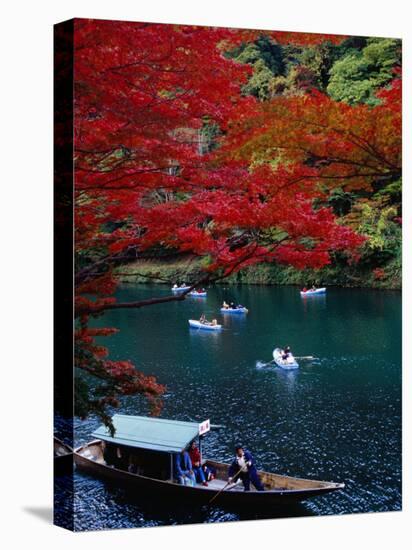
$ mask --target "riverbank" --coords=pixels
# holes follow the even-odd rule
[[[248,267],[221,281],[220,284],[278,285],[292,285],[305,286],[314,284],[318,286],[331,286],[386,289],[401,289],[402,283],[402,272],[401,267],[397,262],[387,263],[384,269],[375,269],[357,265],[345,265],[341,266],[331,265],[318,270],[309,269],[299,270],[289,266],[283,266],[275,264],[260,264]],[[122,267],[119,277],[121,282],[132,283],[179,283],[193,281],[200,277],[201,261],[196,258],[180,258],[172,261],[162,260],[146,260],[136,261]]]

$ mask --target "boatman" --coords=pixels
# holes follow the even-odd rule
[[[235,477],[242,480],[245,491],[250,491],[250,481],[258,491],[264,491],[264,488],[260,480],[257,472],[252,454],[248,451],[243,449],[242,445],[236,445],[235,450],[236,456],[229,469],[229,473],[228,482],[231,484]]]

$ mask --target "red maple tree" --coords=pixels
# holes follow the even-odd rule
[[[264,162],[252,167],[246,144],[264,138],[271,118],[254,98],[242,96],[241,88],[250,73],[250,68],[224,56],[224,49],[247,39],[247,31],[228,29],[121,22],[77,20],[75,26],[75,168],[76,338],[76,363],[79,383],[77,412],[83,417],[93,410],[109,423],[104,406],[117,404],[117,395],[142,393],[152,401],[155,410],[159,410],[159,398],[165,389],[155,379],[138,372],[129,362],[114,362],[107,359],[108,350],[96,344],[95,338],[113,333],[113,329],[93,329],[89,327],[90,316],[96,316],[108,309],[129,307],[138,308],[146,305],[185,298],[185,294],[129,303],[118,303],[113,296],[116,284],[113,268],[136,257],[143,257],[158,247],[173,253],[190,253],[207,259],[203,273],[191,286],[223,278],[242,267],[264,261],[284,262],[299,267],[320,267],[328,263],[331,249],[353,253],[363,240],[350,229],[338,224],[329,209],[313,207],[313,200],[322,193],[315,183],[324,175],[318,164],[309,164],[298,155],[276,168]],[[205,154],[201,146],[203,129],[212,124],[218,126],[221,136],[221,148]],[[82,375],[85,371],[104,382],[105,394],[93,400]],[[323,35],[294,35],[297,40],[310,43],[325,39]],[[295,145],[300,138],[299,129],[289,137]],[[278,33],[273,38],[290,40],[289,33]],[[307,101],[321,101],[314,96]]]

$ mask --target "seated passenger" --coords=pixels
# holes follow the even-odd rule
[[[116,451],[114,445],[104,442],[102,443],[103,449],[103,457],[107,465],[113,467],[116,461]]]
[[[211,326],[216,326],[217,324],[217,319],[213,319],[211,323],[210,322]]]
[[[227,309],[229,309],[229,305],[230,304],[226,303],[226,301],[223,301],[222,308]]]
[[[287,346],[282,350],[282,359],[286,361],[289,357],[291,353],[290,348],[291,347]]]
[[[305,286],[302,290],[302,292],[307,292],[307,287]]]
[[[135,459],[136,458],[131,455],[129,458],[128,472],[133,474],[137,474],[138,472],[138,467]]]
[[[316,289],[315,285],[312,285],[311,291],[316,291]]]
[[[199,320],[200,323],[204,324],[206,323],[206,319],[205,314],[202,314]]]
[[[205,464],[203,465],[202,466],[202,470],[206,481],[208,482],[213,480],[216,476],[216,470],[213,468]]]
[[[230,309],[236,309],[236,307],[233,301],[232,303],[231,301],[230,305]]]
[[[128,472],[133,474],[137,474],[139,473],[137,465],[131,464],[129,464],[128,471]]]
[[[175,474],[180,484],[194,486],[196,482],[195,476],[193,471],[190,457],[187,451],[184,449],[181,453],[177,454],[175,458]]]
[[[197,483],[201,483],[205,486],[208,486],[203,470],[201,466],[201,459],[200,452],[196,445],[195,441],[193,441],[190,446],[189,451],[189,456],[191,460],[193,469]]]
[[[129,461],[124,449],[120,447],[117,447],[115,453],[115,458],[114,467],[118,469],[125,470],[129,469],[128,468]]]

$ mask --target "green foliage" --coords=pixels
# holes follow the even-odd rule
[[[378,281],[374,275],[375,265],[363,262],[348,264],[345,258],[335,257],[331,265],[318,270],[310,269],[299,270],[289,266],[264,263],[245,268],[224,280],[223,284],[253,284],[284,285],[297,285],[302,286],[314,284],[318,286],[327,285],[384,288],[401,289],[401,247],[399,246],[396,251],[384,266],[385,277]],[[135,275],[131,277],[124,277],[123,281],[127,283],[167,282],[168,286],[172,282],[187,282],[196,278],[200,272],[200,263],[196,260],[189,262],[178,262],[174,263],[154,261],[150,262],[137,262],[128,266],[128,272]],[[141,276],[144,272],[146,277]]]
[[[243,92],[248,95],[252,95],[256,96],[259,100],[264,100],[269,98],[269,91],[270,83],[273,77],[273,75],[271,71],[266,65],[262,59],[258,59],[253,65],[254,70],[252,75],[248,82],[243,88]]]
[[[311,69],[299,64],[298,66],[291,68],[286,77],[284,76],[273,77],[269,84],[269,96],[272,98],[278,95],[285,95],[289,96],[304,95],[310,88],[318,88],[319,84],[317,76]]]
[[[363,102],[372,105],[380,103],[375,94],[376,90],[389,82],[393,77],[393,68],[400,63],[400,41],[393,39],[372,38],[367,40],[367,45],[360,51],[356,49],[349,50],[343,58],[337,60],[330,70],[330,79],[327,89],[328,94],[335,100],[344,101],[351,104]]]
[[[314,82],[319,89],[325,91],[329,81],[329,72],[332,66],[334,59],[334,46],[327,42],[304,49],[298,59],[300,65],[310,70],[313,75]]]
[[[349,213],[356,198],[356,195],[353,193],[345,191],[341,188],[335,188],[330,192],[329,197],[327,201],[328,206],[332,207],[335,215],[340,216],[345,215]]]
[[[157,259],[132,262],[121,268],[121,278],[124,282],[131,283],[146,283],[150,282],[157,283],[166,283],[170,286],[175,283],[180,283],[195,280],[199,277],[200,271],[206,267],[211,258],[205,257],[201,259],[180,258],[174,261],[169,261],[158,256]]]
[[[374,194],[374,198],[380,198],[389,203],[389,204],[393,204],[400,205],[402,196],[402,178],[398,179],[398,180],[391,182],[382,188]]]
[[[201,136],[200,153],[203,154],[210,152],[217,147],[217,138],[221,135],[221,131],[219,125],[212,121],[205,119],[203,122],[203,126],[201,130]]]
[[[362,220],[358,228],[359,232],[368,237],[368,242],[363,246],[372,251],[379,251],[391,255],[395,255],[396,251],[400,244],[401,230],[400,225],[393,220],[397,214],[397,209],[391,206],[385,208],[375,207],[370,204],[365,203],[359,206],[362,216]]]
[[[232,53],[233,56],[238,62],[254,64],[257,60],[262,60],[266,67],[271,71],[272,75],[277,75],[284,74],[285,70],[285,65],[283,57],[283,48],[266,36],[262,36],[254,42],[246,45],[243,45]]]
[[[253,95],[262,100],[268,99],[270,95],[269,90],[270,82],[274,76],[284,75],[285,71],[285,65],[283,57],[283,48],[264,35],[254,42],[240,47],[232,51],[231,57],[242,63],[247,63],[253,66],[253,73],[247,84],[243,88],[244,94]]]
[[[356,204],[350,216],[358,216],[360,220],[357,226],[358,232],[368,237],[361,249],[361,257],[355,268],[360,275],[360,279],[365,286],[375,286],[383,288],[400,288],[402,276],[401,262],[402,258],[402,231],[397,214],[397,206],[386,206],[380,201],[373,202],[369,201],[360,204]],[[344,267],[342,273],[346,272]],[[335,264],[339,267],[339,263]]]

